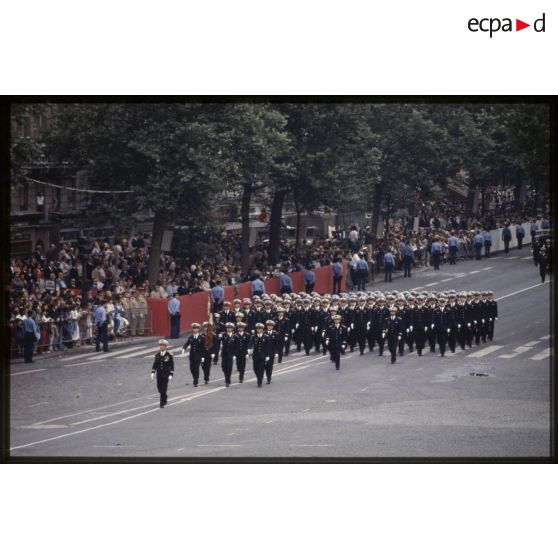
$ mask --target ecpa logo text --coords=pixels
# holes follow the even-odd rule
[[[468,22],[468,29],[472,32],[488,32],[491,39],[493,34],[499,31],[506,32],[513,32],[512,18],[484,18],[480,19],[472,18]],[[533,24],[533,28],[535,32],[545,32],[545,13],[543,13],[541,18],[535,20]],[[532,25],[519,19],[515,19],[515,31],[520,31],[528,27]]]

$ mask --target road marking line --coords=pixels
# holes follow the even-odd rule
[[[129,358],[137,356],[144,355],[150,352],[154,355],[159,351],[155,345],[154,347],[135,352],[127,355],[122,356],[118,356],[115,358],[124,359]],[[172,347],[168,346],[167,350]]]
[[[506,258],[510,260],[515,259],[519,259],[519,256],[509,256],[511,257]]]
[[[293,447],[331,447],[334,445],[332,444],[291,444],[288,446]]]
[[[539,338],[541,340],[547,340],[551,338],[553,336],[551,335],[546,335]]]
[[[531,347],[535,345],[540,343],[540,341],[533,341],[526,343],[522,346]]]
[[[158,397],[159,396],[151,394],[144,396],[130,399],[95,408],[85,410],[62,416],[57,417],[36,423],[37,424],[41,424],[72,417],[113,407],[126,404],[127,403],[140,400]],[[290,360],[287,362],[281,363],[287,365],[277,370],[280,371],[289,368],[293,362],[307,357],[304,355]],[[224,377],[222,378],[216,378],[208,382],[212,383],[220,381],[224,381]],[[183,388],[178,386],[175,388],[171,388],[169,392]],[[64,365],[67,366],[76,366],[75,364],[73,365]],[[87,364],[86,362],[78,364]]]
[[[13,376],[26,374],[43,371],[48,370],[46,369],[35,369],[37,370],[24,371],[20,372],[10,373],[10,376]]]
[[[240,444],[197,444],[197,447],[242,447],[242,445]]]
[[[520,258],[523,260],[532,259],[532,256],[527,256],[525,257]]]
[[[492,345],[477,351],[474,353],[467,355],[469,359],[470,358],[479,358],[487,355],[498,350],[504,346]]]
[[[480,273],[480,270],[473,270],[475,271],[470,271],[469,274],[473,274]]]
[[[530,346],[518,346],[512,354],[499,355],[498,358],[511,359],[532,349],[532,347]]]
[[[90,422],[94,422],[102,419],[121,414],[138,410],[150,407],[150,406],[158,404],[157,402],[154,402],[136,407],[120,410],[98,416],[71,423],[71,426],[76,426]],[[172,401],[183,398],[185,394],[179,395],[168,399]],[[282,372],[295,367],[299,365],[294,365],[283,368],[280,372]],[[224,381],[224,377],[223,379],[213,381]],[[207,391],[204,391],[200,394],[207,393]],[[275,375],[279,375],[279,372]],[[251,379],[245,381],[251,381]]]
[[[138,351],[136,350],[141,349],[146,346],[144,345],[140,345],[142,346],[128,347],[128,348],[116,351],[112,351],[111,350],[112,354],[111,356],[115,356],[126,353],[134,351]],[[88,357],[88,361],[92,361],[99,360],[105,358],[106,358],[106,354],[99,354],[101,355],[97,355]]]
[[[451,281],[455,278],[447,278],[449,279],[445,279],[440,282],[446,282]]]
[[[438,282],[431,282],[433,283],[429,283],[425,285],[426,287],[433,286],[438,284]]]
[[[486,267],[481,269],[481,271],[487,271],[493,269],[493,268],[491,265],[490,267]]]
[[[9,448],[11,451],[28,447],[43,443],[60,439],[98,429],[104,427],[116,424],[155,412],[160,411],[159,407],[154,408],[110,422],[94,426],[73,432],[66,433],[61,435]],[[168,404],[167,407],[173,406],[185,402],[189,401],[198,397],[206,395],[227,389],[224,385],[220,387],[216,388],[192,395],[186,398],[181,399],[176,402]],[[309,365],[298,368],[295,368],[277,373],[276,376],[300,370],[308,367]],[[246,381],[247,382],[253,382],[257,379],[255,378]],[[324,356],[311,360],[319,360],[326,357]]]
[[[547,285],[553,281],[551,280],[547,283],[538,283],[529,287],[527,287],[518,291],[513,292],[505,295],[496,299],[498,301],[502,300],[511,296],[522,293],[523,292],[546,284]]]
[[[530,360],[542,360],[550,357],[551,348],[547,348],[546,349],[539,353],[531,357],[530,356]]]
[[[67,364],[63,366],[65,367],[70,367],[83,365],[87,364],[91,364],[90,363],[89,361],[79,362],[81,363]],[[95,364],[102,363],[100,362],[105,362],[105,360],[100,360],[95,362]],[[105,359],[107,358],[105,355]]]

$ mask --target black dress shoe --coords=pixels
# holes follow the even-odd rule
[[[265,383],[270,384],[271,382],[271,380],[267,380],[267,382]]]
[[[204,383],[207,384],[209,383],[209,380],[205,380]]]
[[[338,366],[336,366],[336,370],[340,370],[340,367]]]
[[[193,384],[194,387],[198,387],[198,384],[196,383]]]
[[[258,383],[257,386],[259,388],[263,387],[262,386],[262,383]]]
[[[164,408],[164,405],[162,404],[160,404],[160,408]]]

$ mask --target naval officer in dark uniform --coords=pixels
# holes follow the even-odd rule
[[[168,382],[172,379],[174,371],[174,363],[172,354],[167,350],[168,342],[164,339],[159,340],[159,352],[156,353],[152,368],[151,379],[153,380],[156,374],[157,382],[157,388],[160,395],[160,408],[163,408],[167,403],[167,392]]]

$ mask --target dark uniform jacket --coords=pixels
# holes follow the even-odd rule
[[[198,334],[197,339],[195,337],[193,333],[183,346],[183,349],[186,350],[190,347],[190,352],[189,356],[190,360],[200,360],[206,355],[205,342],[205,338],[204,334]]]
[[[237,332],[234,336],[236,348],[236,352],[237,356],[240,355],[246,355],[250,344],[251,339],[251,335],[245,331],[244,333]]]
[[[268,356],[272,357],[279,352],[279,335],[276,330],[269,331],[268,329],[267,333],[268,341]]]
[[[152,370],[157,373],[157,375],[161,377],[166,378],[173,376],[174,368],[174,364],[173,357],[171,353],[166,350],[163,356],[159,350],[155,356],[153,365]]]
[[[435,311],[434,316],[435,330],[439,332],[446,333],[448,328],[451,329],[453,325],[452,312],[447,306],[443,309],[439,308]]]
[[[396,338],[401,334],[402,330],[402,324],[401,319],[396,316],[392,319],[391,316],[384,320],[383,326],[383,330],[386,334],[386,338],[391,339]]]
[[[230,335],[226,333],[222,333],[220,337],[221,354],[223,358],[229,357],[236,356],[236,350],[237,348],[236,343],[235,334]]]
[[[269,339],[267,335],[263,334],[262,333],[261,337],[256,334],[251,339],[249,348],[253,351],[252,357],[254,361],[266,359],[264,358],[270,355],[269,344]]]
[[[430,329],[431,323],[430,316],[430,312],[428,308],[423,305],[422,307],[416,306],[414,314],[414,330],[419,332],[425,333],[425,328]]]
[[[278,318],[275,323],[275,327],[279,335],[284,339],[285,336],[291,336],[291,328],[289,318],[284,317],[280,319]]]
[[[348,332],[346,326],[342,325],[338,326],[334,325],[328,328],[327,334],[328,346],[333,350],[338,350],[345,349],[347,344]]]

